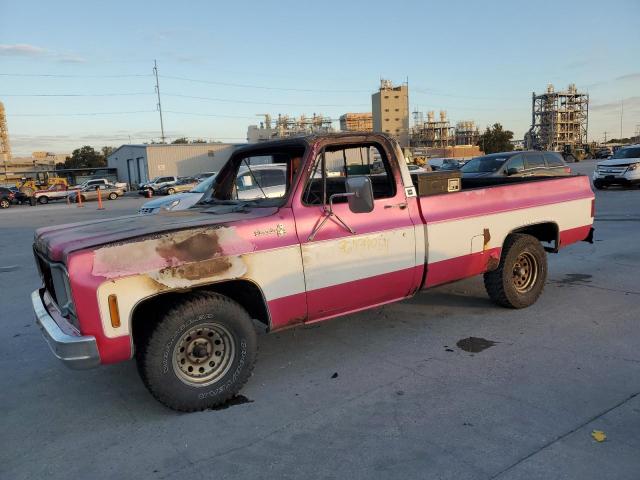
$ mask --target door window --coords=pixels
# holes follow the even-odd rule
[[[316,157],[312,171],[311,177],[308,181],[303,194],[303,203],[307,205],[320,205],[328,203],[332,194],[346,193],[346,177],[365,176],[371,178],[374,200],[395,197],[395,182],[387,159],[381,147],[376,144],[364,145],[355,146],[341,145],[331,146],[325,149]],[[344,197],[335,198],[334,203],[343,203],[348,200]]]
[[[531,153],[526,156],[527,169],[541,168],[545,168],[545,162],[542,154],[538,153]]]
[[[511,174],[514,174],[510,172],[520,173],[525,169],[523,155],[517,155],[513,157],[509,161],[506,167],[507,171]]]
[[[545,152],[544,157],[549,168],[560,167],[564,166],[563,160],[561,158],[558,154],[546,153]]]

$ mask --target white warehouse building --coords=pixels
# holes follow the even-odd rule
[[[127,183],[132,186],[146,182],[158,176],[193,176],[204,172],[219,171],[229,158],[234,149],[239,144],[219,143],[197,143],[195,144],[125,144],[116,149],[107,157],[108,167],[117,169],[117,176],[119,181]]]

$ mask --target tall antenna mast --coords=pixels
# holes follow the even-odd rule
[[[159,113],[160,119],[161,133],[161,137],[162,143],[165,143],[165,137],[163,123],[160,92],[158,77],[158,72],[157,63],[154,59],[154,66],[153,71],[155,76],[156,82],[155,88],[157,95],[157,106]]]

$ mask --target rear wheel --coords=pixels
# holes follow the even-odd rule
[[[47,196],[42,196],[38,198],[38,202],[41,204],[47,204],[49,200]]]
[[[547,267],[546,254],[540,242],[533,236],[522,234],[512,234],[506,238],[498,269],[484,274],[485,287],[490,298],[500,305],[511,308],[523,308],[531,305],[536,302],[543,290],[547,275]]]
[[[228,298],[217,293],[192,295],[168,311],[137,346],[136,358],[141,376],[147,388],[156,399],[171,409],[182,411],[199,411],[222,404],[236,395],[251,375],[257,352],[257,335],[250,316],[240,305]]]
[[[110,200],[114,200],[117,199],[118,196],[115,192],[111,192],[108,196],[109,201]]]
[[[10,203],[8,199],[3,199],[0,199],[0,209],[6,209],[10,207]]]

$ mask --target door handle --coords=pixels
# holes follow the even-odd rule
[[[401,202],[403,203],[393,204],[388,204],[384,206],[385,209],[396,208],[398,208],[402,210],[408,207],[406,202]]]

